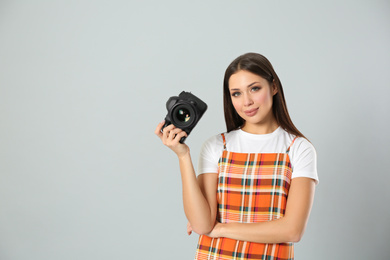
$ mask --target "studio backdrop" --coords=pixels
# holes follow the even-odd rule
[[[194,259],[198,235],[186,235],[187,221],[183,212],[180,175],[177,158],[154,134],[155,127],[166,115],[165,101],[183,91],[190,91],[208,104],[208,109],[187,140],[196,167],[202,142],[210,137],[225,131],[222,100],[222,82],[225,69],[234,58],[247,52],[260,52],[271,61],[283,85],[289,111],[295,125],[313,144],[317,150],[319,182],[308,226],[302,240],[295,245],[295,258],[299,260],[324,259],[388,259],[390,253],[389,171],[386,164],[390,154],[389,122],[390,70],[390,3],[384,0],[364,1],[172,1],[51,1],[1,0],[0,8],[0,260]]]

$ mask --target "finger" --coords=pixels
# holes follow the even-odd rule
[[[164,120],[158,124],[156,128],[154,133],[159,137],[161,138],[163,134],[162,133],[161,131],[164,124],[165,124],[165,120]]]
[[[179,128],[176,128],[172,129],[170,132],[169,130],[169,135],[167,136],[171,139],[174,139],[175,136],[183,131],[184,130],[182,130]]]
[[[175,143],[180,141],[180,140],[183,136],[187,136],[186,132],[180,129],[177,128],[170,131],[168,138],[168,140],[172,140],[174,144]]]
[[[170,132],[176,127],[172,124],[169,125],[162,129],[162,134],[161,138],[164,144],[167,140],[171,140],[171,138],[169,138]]]
[[[173,140],[176,134],[181,131],[179,128],[173,128],[172,130],[171,126],[169,126],[165,128],[168,128],[166,131],[164,127],[163,133],[164,131],[164,138],[165,140],[169,140],[169,141]]]
[[[187,224],[187,234],[190,235],[192,234],[192,228],[189,222]]]
[[[184,131],[180,131],[182,132],[177,133],[175,137],[174,135],[174,140],[176,140],[181,141],[179,140],[183,137],[187,137],[188,136],[186,132]]]
[[[172,124],[169,125],[162,129],[163,135],[164,133],[167,137],[169,134],[169,132],[173,130],[174,128],[175,130],[175,126]]]

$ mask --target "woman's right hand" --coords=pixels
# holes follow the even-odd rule
[[[191,235],[193,230],[192,231],[192,227],[189,221],[187,224],[187,234],[190,235]]]
[[[178,157],[180,157],[184,156],[189,153],[189,147],[185,144],[183,144],[179,142],[182,137],[187,137],[187,133],[179,128],[177,128],[172,124],[171,124],[167,126],[161,131],[161,130],[165,123],[165,121],[162,121],[162,122],[158,124],[156,128],[155,133],[162,141],[164,145],[165,145],[175,152]]]

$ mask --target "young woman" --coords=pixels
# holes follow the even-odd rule
[[[315,187],[318,182],[316,163],[316,153],[314,147],[293,124],[288,113],[281,83],[271,64],[264,56],[254,53],[247,53],[234,60],[226,69],[224,81],[224,109],[227,132],[212,137],[205,142],[200,153],[197,177],[192,164],[189,146],[178,142],[187,133],[172,125],[166,127],[160,132],[164,122],[158,125],[155,132],[161,139],[163,143],[175,152],[179,159],[182,182],[184,210],[189,222],[187,229],[190,235],[192,230],[200,235],[196,253],[196,259],[294,259],[293,243],[301,239],[307,223],[312,205]]]

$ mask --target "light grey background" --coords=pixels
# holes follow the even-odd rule
[[[165,103],[169,96],[177,95],[183,90],[190,91],[208,102],[209,109],[188,139],[195,166],[202,141],[225,130],[222,106],[222,83],[224,70],[235,57],[249,51],[262,53],[272,62],[283,84],[289,110],[295,124],[317,148],[320,183],[317,187],[315,200],[307,231],[295,251],[296,259],[388,259],[390,253],[389,170],[390,140],[389,136],[390,2],[385,1],[171,1],[14,1],[0,0],[0,260],[131,259],[193,259],[198,235],[186,236],[186,220],[182,209],[181,188],[177,159],[152,132],[166,114]]]

